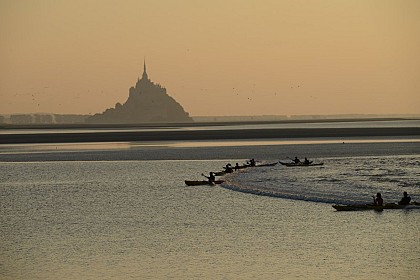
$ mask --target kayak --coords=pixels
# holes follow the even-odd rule
[[[393,203],[386,204],[382,206],[377,206],[370,204],[364,204],[344,205],[332,205],[332,207],[338,211],[356,211],[369,210],[382,211],[385,209],[410,209],[414,208],[416,209],[420,209],[420,203],[414,202],[407,205],[400,205]]]
[[[223,180],[217,180],[212,183],[211,183],[207,180],[196,181],[186,180],[185,179],[185,184],[188,186],[192,186],[207,185],[211,185],[220,184],[224,182]]]
[[[298,163],[287,163],[281,162],[279,163],[288,167],[298,167],[315,166],[321,166],[325,164],[323,163],[312,163],[306,164],[302,162]]]
[[[273,162],[275,163],[270,163],[257,165],[254,167],[263,167],[274,166],[278,164],[280,162]]]
[[[214,172],[212,173],[216,176],[222,176],[228,173],[232,173],[230,172],[224,171],[220,171],[218,172]]]
[[[244,165],[240,166],[234,166],[232,167],[234,170],[248,168],[249,167],[253,167],[250,165]]]
[[[213,172],[215,176],[222,176],[229,173],[233,173],[235,170],[242,169],[250,167],[265,167],[274,166],[278,164],[278,162],[273,162],[275,163],[270,163],[257,165],[253,166],[249,165],[236,166],[238,167],[233,166],[231,170],[224,169],[226,170],[223,171]]]

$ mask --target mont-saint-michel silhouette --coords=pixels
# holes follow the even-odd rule
[[[101,113],[96,114],[86,119],[86,123],[109,124],[125,124],[148,123],[180,123],[193,122],[193,120],[178,102],[166,93],[166,89],[159,84],[153,83],[149,78],[146,69],[146,64],[144,60],[144,69],[142,78],[137,80],[136,86],[129,89],[129,96],[127,100],[124,104],[117,103],[114,108],[110,108]]]

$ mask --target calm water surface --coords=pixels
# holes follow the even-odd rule
[[[336,155],[330,158],[327,150],[318,152],[327,156],[313,158],[326,164],[321,168],[294,169],[281,166],[249,169],[226,177],[227,184],[222,187],[186,187],[183,180],[203,179],[199,174],[219,170],[228,160],[164,160],[165,154],[160,155],[161,160],[118,160],[99,161],[95,160],[0,162],[0,192],[1,212],[0,235],[0,279],[337,279],[341,278],[352,279],[420,279],[420,244],[419,239],[420,213],[419,209],[357,212],[337,212],[331,207],[332,203],[370,200],[370,195],[380,190],[388,201],[398,200],[403,190],[407,190],[414,200],[420,200],[420,154],[356,157]],[[259,155],[259,147],[250,147],[238,158],[230,158],[229,163],[241,162],[250,155]],[[257,195],[243,192],[250,189],[272,196]],[[387,152],[392,154],[392,144]],[[227,147],[219,147],[221,153]]]

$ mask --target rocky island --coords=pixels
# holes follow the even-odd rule
[[[173,98],[167,94],[166,89],[159,84],[156,84],[149,79],[146,69],[146,64],[144,61],[144,71],[141,79],[138,79],[136,85],[129,89],[129,96],[127,100],[124,104],[117,103],[114,108],[110,108],[101,113],[96,114],[86,119],[86,123],[109,124],[126,124],[149,123],[188,123],[194,121],[178,102]]]

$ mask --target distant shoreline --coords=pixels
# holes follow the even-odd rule
[[[0,144],[62,143],[103,142],[121,142],[152,141],[187,141],[218,140],[239,140],[262,139],[310,138],[347,137],[387,137],[410,136],[420,136],[420,127],[382,127],[378,128],[307,128],[303,129],[299,128],[249,129],[242,129],[228,130],[224,129],[204,130],[184,130],[156,131],[128,131],[96,132],[44,133],[42,132],[38,133],[0,134]]]
[[[185,123],[149,123],[127,124],[99,124],[79,123],[59,124],[55,123],[49,124],[10,124],[0,123],[0,129],[10,130],[17,129],[74,129],[78,128],[81,129],[104,128],[151,128],[174,127],[187,127],[210,126],[220,126],[266,124],[299,124],[308,123],[312,124],[319,123],[335,123],[339,122],[350,123],[360,122],[383,121],[420,121],[419,117],[417,118],[391,117],[393,118],[345,118],[327,119],[329,118],[321,119],[295,119],[273,120],[235,121],[213,121]]]

